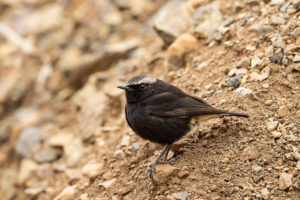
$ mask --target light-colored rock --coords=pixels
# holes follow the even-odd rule
[[[270,99],[266,101],[265,104],[268,105],[268,106],[273,104],[273,101]]]
[[[28,158],[31,156],[32,152],[32,151],[36,145],[40,144],[43,139],[44,138],[42,138],[44,134],[42,130],[38,128],[32,127],[31,128],[27,128],[21,132],[17,142],[16,149],[17,154],[23,157]]]
[[[300,72],[300,64],[295,64],[297,65],[294,65],[293,69],[299,72]]]
[[[17,183],[21,185],[22,184],[28,179],[31,175],[38,167],[38,165],[33,161],[29,159],[23,159],[21,162],[19,170],[17,179]]]
[[[286,1],[282,0],[272,0],[270,3],[270,5],[279,5],[284,3]]]
[[[281,190],[285,190],[289,188],[291,185],[292,187],[292,179],[293,175],[292,174],[282,173],[280,174],[279,183],[279,187]]]
[[[56,196],[54,200],[70,200],[75,198],[74,195],[75,194],[77,190],[77,186],[73,185],[74,186],[69,186],[64,189],[61,193]]]
[[[251,67],[253,68],[257,66],[261,63],[261,59],[256,55],[255,54],[251,60]]]
[[[267,127],[268,131],[274,131],[277,127],[279,122],[277,121],[269,120],[267,123]]]
[[[72,134],[68,133],[61,132],[57,134],[52,136],[49,140],[48,143],[52,146],[57,147],[61,147],[71,142],[74,137]]]
[[[278,111],[278,117],[284,117],[288,115],[289,114],[289,110],[288,106],[284,105],[285,106],[281,106]]]
[[[188,196],[188,193],[185,191],[181,192],[177,192],[172,194],[171,196],[175,198],[175,200],[186,200]]]
[[[82,169],[82,171],[83,175],[84,175],[90,178],[94,178],[100,173],[103,168],[103,164],[101,163],[89,163],[85,165]]]
[[[61,154],[61,150],[53,148],[54,147],[47,147],[43,148],[37,151],[34,155],[34,160],[39,163],[50,162],[56,160]]]
[[[170,68],[175,69],[179,68],[180,67],[184,67],[185,63],[184,56],[185,55],[190,52],[196,49],[198,45],[197,43],[197,39],[193,36],[190,34],[183,34],[172,43],[169,47],[167,51],[167,64]]]
[[[126,135],[124,136],[123,137],[121,142],[121,146],[128,146],[129,145],[130,137],[131,136]]]
[[[300,153],[298,152],[293,152],[293,156],[295,160],[300,161]]]
[[[74,138],[72,141],[67,144],[63,146],[64,154],[66,155],[67,161],[67,165],[70,167],[76,165],[82,157],[84,152],[83,149],[82,142],[81,138],[77,137],[78,138]]]
[[[237,70],[237,68],[233,68],[228,72],[228,76],[231,77],[235,75]]]
[[[261,195],[264,200],[268,200],[270,197],[270,193],[268,189],[267,188],[263,188],[261,191]]]
[[[169,179],[170,181],[170,178],[177,175],[179,171],[179,169],[177,167],[166,164],[159,164],[157,165],[156,166],[156,173],[155,173],[153,178],[155,182],[160,183],[164,183],[168,182]]]
[[[296,63],[300,62],[300,55],[295,55],[293,59],[293,62]]]
[[[285,24],[285,20],[283,18],[275,16],[271,16],[271,20],[272,24],[279,25]]]
[[[166,45],[168,45],[172,43],[178,37],[189,29],[192,25],[192,17],[189,11],[188,6],[188,2],[179,0],[171,0],[166,3],[157,13],[154,17],[154,24],[153,26],[156,31],[158,34],[163,40]]]
[[[241,87],[239,88],[234,92],[239,93],[240,93],[245,96],[245,95],[250,94],[254,93],[253,92],[253,91],[244,87]]]
[[[235,74],[238,76],[240,75],[244,75],[247,74],[248,70],[244,68],[239,68],[241,69],[237,69]]]
[[[252,146],[245,148],[242,153],[242,159],[245,160],[253,160],[259,157],[259,153],[256,147],[255,146]]]
[[[140,147],[139,143],[133,143],[132,146],[134,151],[138,151]]]
[[[110,188],[117,180],[118,179],[114,178],[113,179],[106,181],[100,184],[102,186],[106,189]]]
[[[257,81],[262,81],[267,79],[270,75],[271,69],[269,67],[265,67],[262,71],[260,75],[258,76]]]
[[[282,136],[281,132],[277,131],[273,131],[272,133],[272,137],[275,139],[277,139],[281,137]]]
[[[204,37],[204,38],[212,36],[215,33],[222,21],[222,15],[219,9],[219,2],[215,2],[208,5],[199,7],[194,13],[193,18],[194,30],[195,34],[199,37]]]

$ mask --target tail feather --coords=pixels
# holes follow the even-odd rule
[[[228,111],[225,112],[221,115],[228,116],[235,116],[240,117],[249,118],[249,115],[243,113],[233,112],[226,112]]]

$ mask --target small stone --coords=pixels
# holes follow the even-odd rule
[[[270,193],[268,189],[267,188],[263,188],[261,191],[261,195],[264,200],[268,200],[270,197]]]
[[[222,36],[222,32],[221,34],[218,30],[214,35],[214,39],[219,42],[221,41],[223,37]]]
[[[39,163],[50,162],[56,160],[61,154],[62,153],[61,150],[51,147],[46,147],[39,150],[39,151],[34,154],[34,160]]]
[[[265,102],[265,104],[269,106],[272,105],[273,101],[270,99]]]
[[[130,137],[131,136],[126,136],[128,135],[124,136],[123,137],[121,142],[121,146],[128,146],[129,145]]]
[[[168,182],[171,178],[177,174],[178,174],[179,170],[177,167],[166,164],[159,164],[155,166],[156,170],[156,173],[155,173],[153,178],[156,183],[164,183]]]
[[[71,182],[77,180],[81,180],[83,177],[82,170],[77,168],[68,168],[70,169],[65,169],[64,171],[68,177],[69,178],[69,182]]]
[[[188,8],[188,2],[183,1],[179,0],[171,0],[164,4],[155,15],[153,18],[154,19],[154,23],[153,25],[154,29],[157,33],[162,39],[167,46],[171,44],[177,38],[191,27],[193,22],[191,15]]]
[[[293,62],[296,63],[300,62],[300,55],[295,55],[293,59]]]
[[[188,53],[196,49],[198,45],[197,40],[195,37],[190,34],[186,34],[188,33],[182,35],[173,42],[169,47],[167,51],[167,65],[172,69],[177,69],[186,65],[185,64],[184,56]]]
[[[272,137],[275,139],[277,139],[281,137],[282,136],[281,132],[277,131],[273,131],[272,133]]]
[[[274,131],[277,127],[279,122],[277,121],[268,121],[267,125],[268,131]]]
[[[23,159],[21,162],[18,174],[17,183],[21,185],[21,184],[25,183],[25,182],[38,167],[38,165],[36,163],[29,159]]]
[[[96,177],[101,171],[103,168],[103,164],[101,163],[89,163],[85,165],[82,169],[82,174],[92,179]]]
[[[24,190],[25,194],[30,195],[28,196],[34,197],[45,190],[45,188],[43,187],[40,187],[36,188],[28,188]]]
[[[219,4],[218,2],[214,2],[205,6],[200,6],[194,13],[193,17],[194,31],[197,36],[206,38],[212,36],[216,31],[220,25],[222,21],[222,15],[219,9]]]
[[[140,147],[139,144],[140,143],[133,143],[132,146],[134,151],[138,151]]]
[[[254,93],[253,92],[253,91],[244,87],[241,87],[237,89],[236,92],[236,93],[240,93],[245,96],[245,95],[250,94]]]
[[[187,178],[189,176],[189,172],[185,170],[183,171],[179,171],[178,173],[178,177],[182,179]]]
[[[262,87],[266,89],[270,88],[269,87],[269,84],[268,83],[264,83],[263,85],[262,83]]]
[[[240,75],[244,75],[247,74],[248,70],[244,68],[239,68],[241,69],[237,69],[235,74],[238,76]]]
[[[114,178],[113,179],[106,181],[101,184],[99,185],[101,185],[106,189],[110,188],[117,180],[118,179]]]
[[[285,106],[281,106],[278,111],[278,117],[283,117],[288,115],[289,114],[289,110],[288,106],[284,105]]]
[[[251,60],[251,67],[253,68],[257,66],[261,63],[261,59],[257,56],[255,54]]]
[[[74,186],[69,186],[64,189],[61,193],[56,196],[54,200],[69,200],[74,199],[74,194],[75,194],[77,190],[77,186],[73,185]]]
[[[272,0],[270,4],[271,5],[279,5],[284,3],[286,1],[282,0]]]
[[[293,152],[293,156],[295,160],[300,161],[300,153],[298,152]]]
[[[254,146],[250,146],[252,147],[248,147],[243,150],[242,157],[243,160],[253,160],[259,157],[259,153],[256,147]]]
[[[294,67],[293,67],[295,71],[296,71],[300,72],[300,64],[296,64],[298,65],[294,65]]]
[[[188,196],[188,194],[185,190],[184,192],[177,192],[172,194],[171,196],[175,198],[177,200],[186,200]]]
[[[234,1],[234,8],[235,12],[239,12],[243,7],[241,3],[242,2],[236,1]]]
[[[60,133],[56,135],[55,135],[50,138],[49,143],[52,146],[57,147],[61,147],[69,143],[74,137],[72,134],[66,133]]]
[[[282,173],[280,174],[279,183],[279,187],[281,190],[285,190],[289,188],[291,185],[292,187],[292,179],[293,175],[292,174]]]
[[[300,171],[300,161],[298,161],[296,165],[297,170]]]
[[[232,69],[228,72],[228,76],[231,77],[235,75],[237,70],[238,69],[234,68]]]
[[[275,16],[272,16],[271,19],[272,24],[276,25],[280,25],[285,24],[285,20],[283,18]]]
[[[241,82],[240,77],[236,76],[232,77],[231,77],[225,82],[225,86],[227,87],[231,87],[238,88]]]
[[[77,137],[79,138],[75,138],[70,142],[68,144],[64,145],[64,152],[67,158],[67,165],[70,167],[75,165],[79,162],[83,155],[84,154],[82,142],[81,138]]]
[[[121,150],[117,150],[114,152],[114,156],[119,156],[123,154],[123,151]]]
[[[31,128],[27,128],[21,132],[21,133],[18,139],[16,147],[16,152],[21,156],[25,158],[29,158],[31,155],[32,151],[36,145],[40,144],[42,140],[43,134],[44,134],[42,130],[38,128],[32,127]]]
[[[84,193],[80,195],[79,199],[82,200],[89,200],[90,199],[87,193]]]

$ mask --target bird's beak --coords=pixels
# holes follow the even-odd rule
[[[131,92],[134,90],[127,85],[120,85],[116,87],[118,87],[118,88]]]

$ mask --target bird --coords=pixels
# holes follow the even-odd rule
[[[173,85],[153,77],[145,75],[136,75],[128,80],[128,84],[116,86],[119,88],[125,90],[126,101],[125,112],[126,120],[131,129],[138,135],[144,139],[161,144],[166,146],[156,159],[150,166],[150,176],[152,179],[156,172],[155,168],[157,164],[168,164],[173,165],[176,163],[166,160],[172,144],[191,130],[193,121],[200,123],[209,119],[224,116],[233,116],[249,118],[249,115],[241,113],[228,111],[215,108],[202,99],[196,96],[190,95]]]

